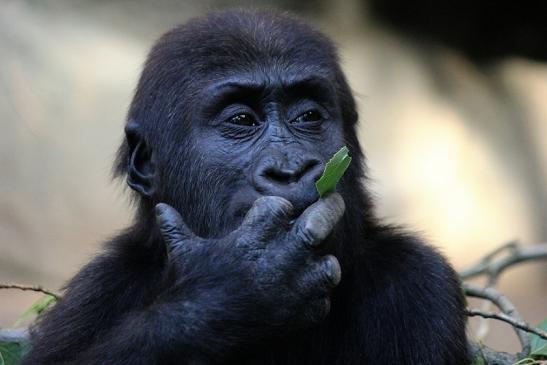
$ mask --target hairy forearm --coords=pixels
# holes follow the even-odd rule
[[[84,364],[106,363],[111,364],[168,364],[174,361],[178,364],[212,364],[220,362],[234,350],[258,337],[256,331],[251,330],[253,326],[246,317],[233,311],[234,306],[225,300],[220,300],[221,293],[201,288],[186,287],[187,299],[173,298],[168,294],[159,298],[154,304],[147,308],[127,313],[111,328],[103,336],[97,336],[97,340],[73,363]],[[237,302],[240,298],[236,294]]]
[[[144,310],[127,313],[123,319],[102,336],[98,336],[94,343],[92,344],[70,364],[95,364],[99,363],[112,364],[168,364],[175,360],[177,364],[190,364],[213,363],[214,354],[209,354],[206,348],[201,345],[206,340],[202,335],[207,332],[206,323],[198,323],[193,319],[193,315],[182,308],[174,309],[169,304],[161,304]],[[209,357],[211,361],[204,362]]]

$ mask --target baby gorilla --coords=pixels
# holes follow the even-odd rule
[[[163,35],[150,52],[128,114],[125,137],[116,162],[116,175],[126,178],[136,197],[137,211],[133,225],[108,243],[104,252],[82,269],[67,285],[63,298],[32,328],[32,349],[23,364],[345,364],[467,365],[463,295],[456,275],[442,257],[415,237],[378,221],[364,184],[363,157],[356,135],[357,114],[354,99],[339,65],[335,49],[324,35],[291,16],[260,12],[217,12],[191,21]],[[347,145],[354,159],[335,192],[320,199],[314,186],[329,158],[343,145]]]

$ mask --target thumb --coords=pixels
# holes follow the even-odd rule
[[[189,240],[197,237],[194,234],[186,225],[178,211],[166,203],[160,203],[155,206],[156,220],[163,238],[168,248],[172,248],[181,243],[180,241]]]
[[[333,191],[307,208],[297,220],[293,228],[295,234],[301,242],[311,247],[318,246],[328,235],[334,228],[343,215],[345,210],[345,204],[343,199],[340,194]]]

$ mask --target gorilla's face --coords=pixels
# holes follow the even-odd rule
[[[314,185],[323,172],[325,162],[344,144],[341,116],[328,74],[319,72],[305,74],[284,70],[283,74],[272,72],[235,73],[205,83],[199,91],[189,119],[192,127],[186,136],[183,151],[185,163],[169,166],[167,170],[179,172],[168,175],[167,186],[183,185],[179,195],[187,209],[181,211],[196,233],[206,236],[220,236],[235,228],[255,200],[262,195],[272,195],[284,197],[300,212],[319,198]],[[191,178],[186,178],[185,173],[190,174]]]
[[[336,53],[330,41],[310,27],[289,18],[280,17],[274,22],[265,14],[247,17],[235,13],[223,16],[213,15],[204,20],[196,20],[173,30],[159,40],[149,55],[130,109],[126,143],[119,152],[117,171],[119,175],[127,174],[129,185],[140,194],[144,215],[158,202],[165,202],[178,210],[191,229],[201,236],[221,236],[235,228],[254,201],[260,196],[273,195],[284,197],[300,212],[318,198],[314,184],[322,172],[326,161],[343,145],[347,145],[355,159],[340,190],[349,182],[348,195],[358,190],[360,152],[354,129],[357,117],[353,98],[338,64]]]

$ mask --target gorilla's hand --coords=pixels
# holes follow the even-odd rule
[[[187,306],[192,297],[196,308],[205,317],[215,316],[226,317],[248,330],[253,327],[258,330],[289,327],[307,324],[320,320],[329,313],[330,305],[329,292],[341,281],[341,270],[338,260],[332,255],[321,256],[316,250],[341,218],[345,209],[344,201],[338,193],[332,193],[311,205],[298,218],[293,217],[293,207],[289,201],[280,197],[268,196],[257,199],[247,214],[240,227],[224,238],[218,239],[206,239],[195,236],[186,226],[176,210],[165,204],[158,204],[156,208],[158,222],[164,239],[168,245],[170,262],[176,269],[179,282],[175,297]],[[209,309],[215,313],[206,313]],[[218,318],[219,322],[227,318]]]

